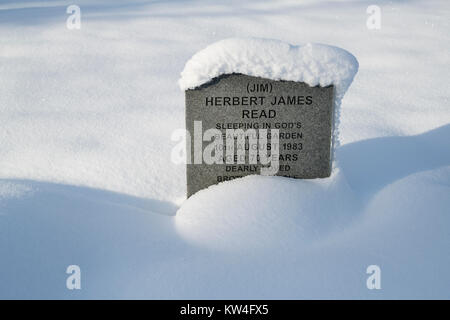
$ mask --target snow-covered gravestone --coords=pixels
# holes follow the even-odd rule
[[[226,39],[211,45],[196,54],[187,62],[179,83],[185,93],[186,101],[187,159],[187,190],[188,196],[213,184],[252,174],[273,174],[295,178],[322,178],[331,175],[334,150],[338,142],[337,138],[340,102],[356,73],[359,66],[355,57],[343,49],[319,44],[309,44],[302,46],[294,46],[276,40],[254,39]]]

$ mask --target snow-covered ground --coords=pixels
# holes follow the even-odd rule
[[[450,298],[450,111],[449,107],[450,41],[450,3],[446,1],[299,1],[122,1],[78,0],[82,13],[80,30],[66,29],[67,7],[73,1],[7,1],[0,1],[0,298]],[[184,95],[177,85],[182,69],[193,54],[213,42],[230,37],[257,37],[277,39],[294,44],[317,42],[345,48],[359,60],[359,71],[342,102],[340,121],[340,146],[336,151],[337,164],[331,178],[319,180],[294,180],[277,177],[248,177],[208,188],[185,201],[185,166],[171,163],[172,131],[184,127]],[[66,289],[67,265],[79,265],[82,273],[82,290]],[[381,267],[381,290],[366,289],[366,267],[373,264]],[[381,7],[381,30],[368,30],[366,8],[373,4]]]

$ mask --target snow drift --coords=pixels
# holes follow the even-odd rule
[[[450,224],[450,124],[448,75],[449,55],[449,1],[435,0],[418,2],[380,1],[384,17],[381,30],[368,30],[365,24],[367,1],[158,1],[142,0],[130,2],[98,0],[79,0],[83,17],[81,30],[66,29],[66,6],[59,1],[3,1],[0,5],[1,71],[0,120],[0,298],[44,298],[267,299],[304,299],[450,298],[450,238],[448,228]],[[193,196],[179,208],[176,204],[186,194],[185,166],[170,162],[172,131],[184,126],[184,100],[177,84],[179,72],[195,52],[213,42],[235,36],[276,38],[291,43],[312,41],[337,44],[355,54],[359,62],[358,78],[344,96],[339,137],[342,145],[336,150],[339,169],[328,180],[298,181],[273,177],[250,177],[215,186]],[[66,290],[66,268],[75,263],[82,269],[82,290]],[[366,268],[374,263],[382,268],[382,290],[368,290]],[[275,233],[271,228],[287,228],[284,234]]]
[[[287,248],[293,246],[298,248],[308,246],[321,239],[348,223],[354,215],[356,206],[353,193],[340,172],[336,171],[329,179],[298,180],[279,177],[249,176],[212,186],[195,194],[186,201],[178,211],[175,220],[178,232],[185,238],[200,246],[205,246],[215,249],[236,251],[252,249],[257,250],[282,247]]]

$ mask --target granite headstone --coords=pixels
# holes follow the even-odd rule
[[[316,86],[312,87],[302,82],[274,80],[240,74],[227,74],[218,77],[196,88],[185,91],[186,103],[186,130],[194,137],[194,122],[201,123],[202,134],[211,128],[221,131],[225,137],[226,129],[268,129],[279,129],[279,166],[277,175],[294,178],[322,178],[331,175],[332,153],[332,139],[334,107],[334,87],[330,85],[325,87]],[[194,163],[194,144],[190,139],[187,144],[190,151],[187,167],[187,189],[188,197],[200,190],[217,183],[248,175],[260,173],[261,164],[239,163],[225,163],[220,164]],[[203,151],[208,142],[203,141],[201,147]]]

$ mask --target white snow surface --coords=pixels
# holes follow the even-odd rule
[[[0,4],[0,298],[332,298],[378,299],[383,298],[450,298],[450,214],[450,122],[448,77],[450,61],[450,3],[444,0],[376,1],[381,9],[381,30],[369,30],[366,25],[368,1],[273,0],[161,1],[78,0],[82,15],[81,30],[66,29],[67,8],[73,1],[5,1]],[[277,177],[252,176],[212,186],[185,201],[185,167],[170,162],[172,131],[184,127],[184,96],[177,82],[186,62],[202,48],[223,39],[237,38],[275,38],[286,43],[325,43],[348,50],[359,60],[359,71],[342,101],[335,169],[328,179],[299,180]],[[67,265],[80,265],[82,276],[82,290],[66,290]],[[367,266],[378,265],[381,269],[381,290],[367,290]],[[283,45],[294,52],[303,48]]]

